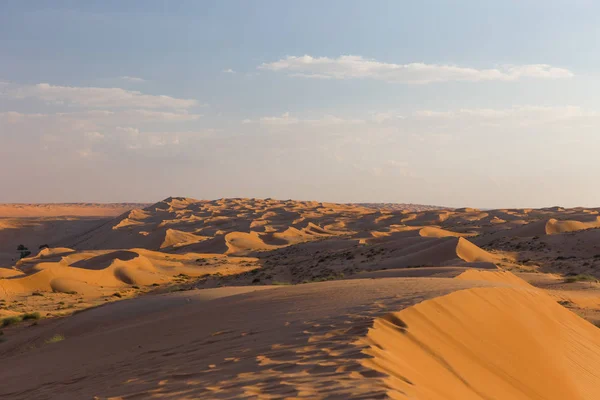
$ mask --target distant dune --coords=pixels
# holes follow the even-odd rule
[[[115,216],[119,215],[129,210],[137,208],[142,208],[148,205],[143,203],[58,203],[36,204],[28,204],[15,203],[11,204],[0,204],[0,218],[33,217],[79,216],[82,217]]]
[[[451,208],[439,206],[427,205],[416,204],[408,203],[352,203],[358,206],[371,208],[376,209],[391,210],[395,210],[418,211],[416,212],[424,211],[444,209],[451,209]]]

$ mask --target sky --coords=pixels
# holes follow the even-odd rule
[[[559,0],[285,1],[167,1],[147,0],[31,1],[7,0],[0,2],[0,202],[154,202],[173,195],[197,198],[249,197],[346,202],[398,202],[487,208],[565,206],[600,206],[600,2],[589,0]]]

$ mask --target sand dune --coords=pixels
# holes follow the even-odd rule
[[[374,328],[369,332],[368,341],[372,346],[365,352],[373,357],[364,364],[389,376],[385,378],[391,399],[486,399],[490,398],[509,399],[595,399],[600,397],[600,330],[559,305],[547,295],[538,291],[513,288],[487,288],[465,290],[425,302],[397,313],[390,314],[375,321]]]
[[[47,217],[33,218],[16,218],[0,219],[0,267],[9,267],[15,264],[19,258],[19,253],[16,248],[20,245],[25,245],[34,255],[38,251],[40,246],[44,245],[48,245],[52,247],[68,247],[69,244],[81,235],[102,225],[113,218],[81,217],[75,218],[62,216],[54,218]]]
[[[161,243],[160,248],[161,249],[172,247],[181,247],[200,242],[201,241],[207,239],[207,237],[198,236],[188,232],[184,232],[173,229],[167,229],[165,233],[165,237],[163,242]]]
[[[483,250],[467,240],[463,238],[459,238],[458,243],[456,249],[456,253],[458,257],[467,262],[486,262],[493,263],[498,261],[498,257],[491,254]]]
[[[277,247],[266,244],[256,232],[247,233],[241,232],[232,232],[225,235],[225,241],[228,247],[227,254],[237,254],[235,255],[247,254],[256,251],[262,251],[271,250]]]
[[[415,304],[424,299],[487,283],[434,278],[423,281],[412,278],[391,278],[328,282],[283,287],[243,293],[230,288],[215,289],[206,295],[204,290],[145,297],[107,305],[61,320],[46,321],[34,329],[24,329],[20,335],[12,338],[10,347],[0,346],[0,356],[12,368],[0,369],[0,397],[15,399],[40,399],[60,394],[62,399],[136,397],[141,398],[282,398],[289,397],[324,398],[331,396],[347,399],[382,398],[387,390],[379,375],[362,364],[364,344],[357,345],[377,316]],[[44,342],[59,332],[67,339],[53,345]],[[54,368],[44,367],[51,362]]]
[[[550,235],[568,232],[591,229],[600,227],[600,216],[589,221],[565,220],[558,220],[553,218],[546,220],[537,221],[532,223],[503,232],[505,236],[514,237],[528,237],[544,235]]]
[[[454,232],[447,230],[442,229],[435,227],[426,227],[419,230],[419,235],[426,237],[447,237],[451,236],[456,237],[464,237],[471,236],[473,235],[462,233]]]
[[[5,279],[0,279],[0,299],[7,300],[29,298],[34,292],[40,296],[36,301],[35,306],[37,310],[48,310],[59,301],[65,304],[64,308],[77,309],[98,301],[113,300],[134,295],[153,285],[175,283],[181,283],[192,277],[206,277],[216,274],[220,276],[240,274],[258,267],[255,259],[228,257],[218,254],[187,253],[183,255],[168,254],[142,249],[120,250],[98,250],[83,252],[62,248],[60,249],[44,249],[37,256],[19,261],[16,270],[6,270]],[[0,308],[0,316],[10,314]],[[113,293],[119,293],[117,298]]]
[[[534,288],[532,286],[522,279],[507,271],[501,270],[491,270],[469,269],[455,277],[455,279],[460,279],[474,281],[482,280],[480,281],[503,283],[517,287],[521,286],[525,287]]]
[[[600,341],[597,328],[572,312],[600,326],[600,231],[599,209],[565,208],[484,210],[352,205],[307,201],[243,198],[208,200],[172,197],[153,204],[124,209],[117,215],[104,214],[119,207],[90,211],[90,205],[8,207],[14,215],[45,212],[45,216],[0,219],[0,284],[0,318],[12,317],[14,324],[1,328],[0,358],[11,368],[0,369],[0,397],[12,399],[148,398],[473,399],[599,399]]]
[[[585,222],[573,220],[568,220],[560,221],[555,219],[551,219],[547,222],[546,227],[546,234],[554,234],[568,232],[572,232],[576,231],[596,228],[600,228],[600,217],[597,217],[592,220]]]
[[[395,249],[389,258],[377,263],[378,266],[384,268],[402,268],[422,266],[432,266],[459,265],[463,263],[495,263],[499,261],[498,257],[491,254],[473,244],[463,237],[446,236],[441,238],[437,237],[407,237],[391,241],[385,242],[382,246]]]
[[[328,282],[251,291],[257,288],[224,288],[145,297],[92,310],[64,320],[50,321],[13,339],[13,347],[0,347],[0,354],[12,367],[0,371],[3,382],[0,393],[3,397],[37,399],[61,392],[63,398],[106,398],[133,396],[159,398],[200,398],[291,397],[326,398],[333,395],[347,399],[373,398],[460,399],[504,398],[595,399],[598,393],[599,330],[565,309],[540,290],[518,283],[517,278],[496,280],[497,273],[474,276],[475,280],[440,278],[394,278]],[[60,355],[64,363],[42,374],[43,366]],[[43,341],[59,332],[67,339],[51,346]],[[41,378],[32,383],[25,370]],[[68,365],[82,366],[76,374]]]

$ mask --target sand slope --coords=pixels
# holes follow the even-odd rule
[[[387,389],[379,374],[362,365],[364,344],[357,344],[371,325],[374,317],[412,305],[422,300],[461,289],[489,284],[449,279],[390,278],[327,282],[293,286],[283,286],[244,294],[231,288],[193,291],[146,297],[114,303],[59,320],[43,321],[35,328],[24,328],[18,336],[7,332],[8,341],[0,349],[0,356],[10,368],[0,368],[0,398],[31,400],[49,398],[73,399],[92,398],[175,398],[180,399],[293,398],[321,399],[326,398],[361,399],[384,398]],[[64,335],[65,340],[50,345],[44,342],[56,334]]]
[[[547,295],[538,291],[513,288],[487,288],[466,290],[431,300],[377,320],[368,337],[371,348],[366,352],[374,358],[364,362],[367,366],[390,375],[385,380],[390,389],[389,396],[395,399],[513,399],[600,399],[600,330],[562,307]]]

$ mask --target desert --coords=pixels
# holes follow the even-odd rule
[[[1,397],[19,399],[221,398],[474,399],[593,399],[600,396],[600,285],[596,277],[600,259],[598,209],[517,209],[487,210],[443,208],[423,211],[361,205],[246,198],[203,200],[172,197],[146,207],[129,209],[118,216],[101,215],[57,216],[64,208],[48,206],[45,215],[18,217],[7,211],[2,229],[4,252],[46,245],[13,263],[5,257],[0,282],[3,360]],[[41,227],[61,224],[54,236],[40,236]]]
[[[0,400],[600,400],[600,72],[600,0],[438,0],[416,1],[382,0],[127,0],[0,0]]]

